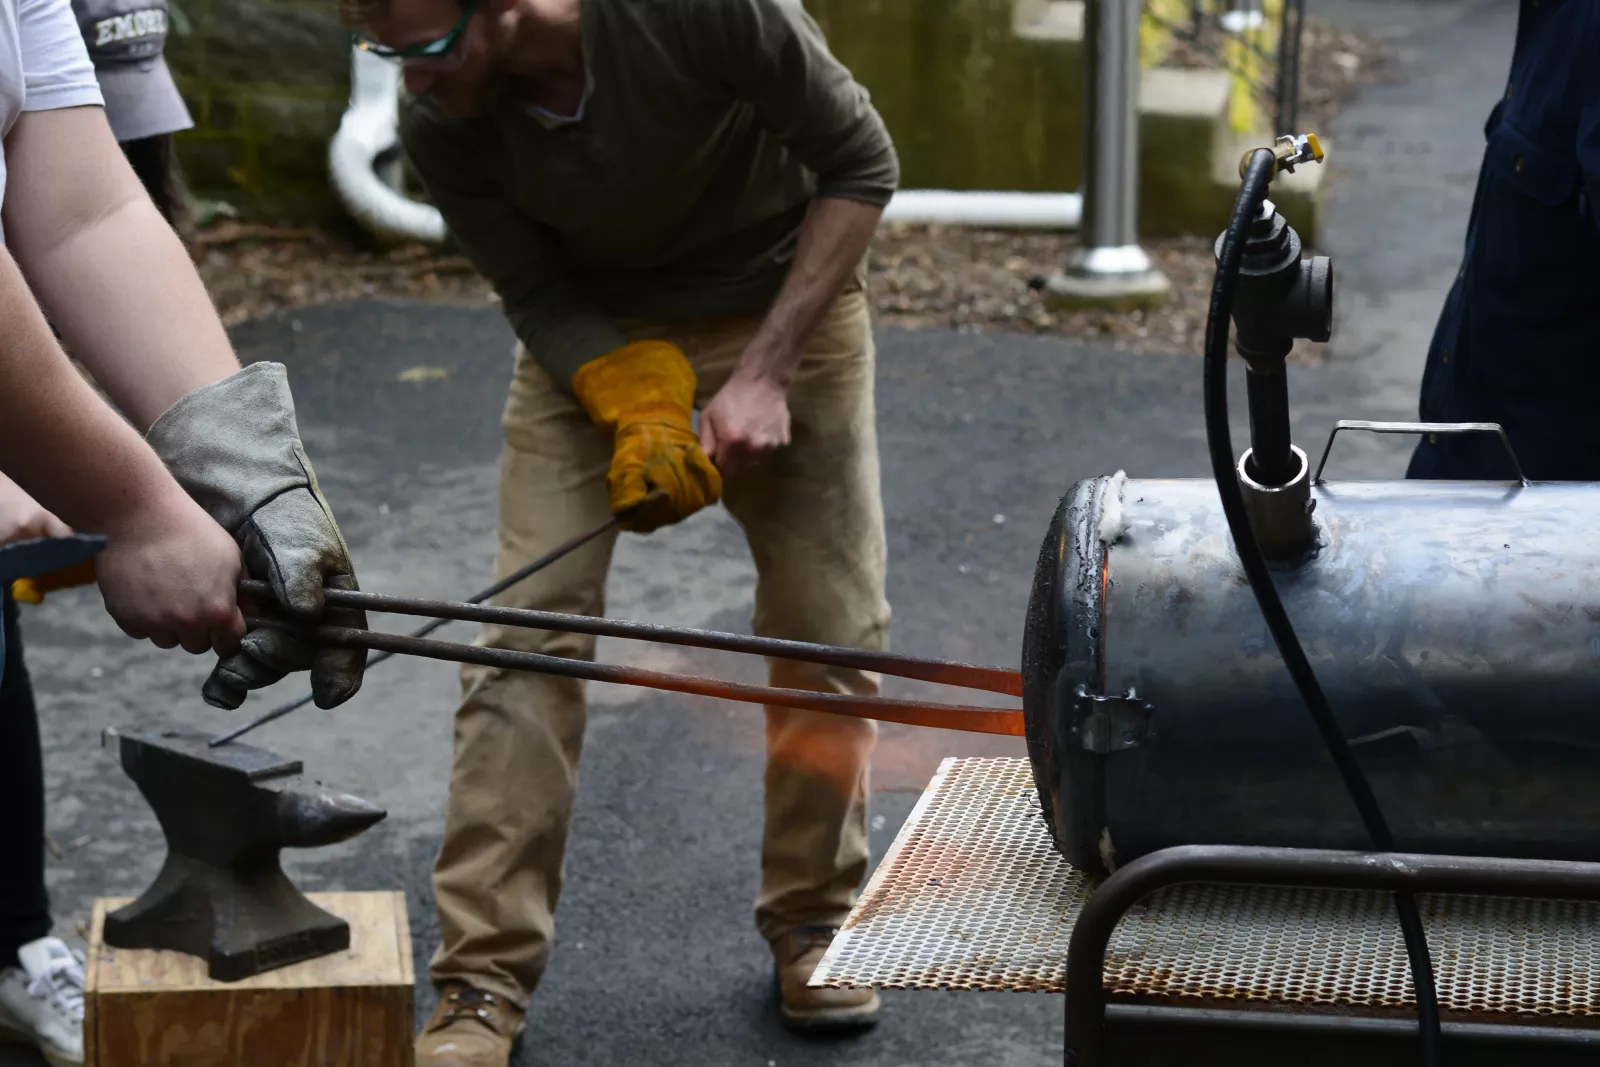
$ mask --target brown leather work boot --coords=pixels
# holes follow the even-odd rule
[[[771,942],[784,1022],[790,1029],[808,1031],[831,1031],[865,1029],[876,1024],[880,1005],[878,994],[870,989],[807,988],[807,983],[837,932],[834,928],[823,926],[802,926],[788,932]]]
[[[442,986],[440,1002],[415,1042],[415,1067],[507,1067],[515,1040],[523,1029],[522,1011],[502,997],[458,982]]]

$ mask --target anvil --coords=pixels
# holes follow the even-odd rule
[[[207,959],[212,980],[233,981],[349,948],[348,923],[311,903],[285,875],[278,860],[282,847],[315,848],[347,840],[384,818],[386,813],[361,799],[303,780],[301,763],[249,745],[208,746],[210,735],[184,727],[134,732],[108,729],[103,739],[154,810],[166,838],[168,855],[154,883],[134,902],[105,917],[104,941],[114,947],[174,950]]]

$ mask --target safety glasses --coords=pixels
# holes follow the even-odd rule
[[[467,0],[460,17],[453,27],[444,35],[431,41],[400,48],[392,48],[366,38],[357,33],[351,35],[354,46],[381,58],[400,61],[404,65],[425,67],[448,66],[459,60],[456,49],[462,35],[475,10],[477,0]]]

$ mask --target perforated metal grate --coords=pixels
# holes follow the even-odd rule
[[[1025,759],[953,759],[944,761],[813,977],[813,984],[840,987],[1061,992],[1072,925],[1091,885],[1053,850]],[[1114,1000],[1237,1008],[1283,1006],[1366,1014],[1406,1012],[1412,1001],[1403,947],[1389,896],[1369,893],[1193,885],[1156,894],[1127,914],[1111,941],[1106,970],[1107,989]],[[1530,1017],[1562,1025],[1600,1026],[1600,905],[1441,895],[1419,899],[1435,963],[1441,1008],[1452,1017],[1507,1022]]]

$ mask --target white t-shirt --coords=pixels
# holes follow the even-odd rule
[[[104,104],[90,57],[69,0],[0,0],[0,139],[7,137],[21,112]],[[0,143],[0,204],[4,198],[6,175],[3,143]]]

